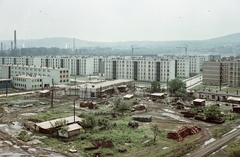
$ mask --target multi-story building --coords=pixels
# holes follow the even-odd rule
[[[84,76],[93,74],[95,72],[93,71],[98,71],[98,65],[97,67],[98,61],[96,58],[89,56],[42,56],[41,59],[41,66],[48,67],[54,67],[59,68],[57,67],[69,69],[70,73],[70,75],[84,75]]]
[[[55,85],[56,84],[65,84],[69,83],[70,73],[69,75],[69,70],[65,68],[61,68],[43,67],[32,66],[28,65],[29,66],[23,65],[12,65],[8,64],[10,65],[2,65],[2,78],[8,79],[12,79],[13,77],[22,75],[34,77],[39,77],[37,76],[44,77],[49,77],[53,79]]]
[[[228,85],[232,87],[240,87],[240,61],[239,59],[235,59],[237,60],[227,61],[228,63]]]
[[[209,57],[212,55],[192,56],[183,56],[167,55],[165,56],[134,56],[136,57],[128,56],[125,57],[121,56],[41,56],[33,57],[29,56],[23,57],[0,57],[0,65],[8,64],[19,65],[32,65],[45,67],[60,68],[64,68],[69,70],[70,75],[80,75],[84,76],[100,74],[101,76],[105,75],[107,79],[132,79],[144,81],[151,81],[158,80],[162,82],[173,79],[176,77],[183,78],[187,78],[196,75],[200,73],[202,69],[203,62],[214,58],[218,58],[217,56],[213,57]]]
[[[169,59],[158,58],[158,57],[154,58],[150,57],[151,58],[145,57],[133,57],[127,56],[129,57],[110,57],[105,59],[105,78],[108,79],[132,79],[140,81],[151,81],[155,80],[163,82],[167,82],[169,80],[174,79],[176,74],[175,67],[175,60]]]
[[[223,61],[205,61],[203,64],[203,84],[210,85],[220,85],[227,84],[228,82],[228,63]]]

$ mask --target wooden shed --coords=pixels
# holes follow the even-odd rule
[[[193,100],[193,105],[196,106],[205,106],[206,99],[197,99]]]
[[[151,94],[150,95],[151,99],[154,101],[158,100],[159,99],[164,99],[165,97],[165,93],[153,93]]]
[[[228,97],[227,100],[227,102],[231,103],[240,104],[240,98],[236,97]]]
[[[69,117],[56,119],[52,120],[39,123],[36,123],[35,126],[36,131],[41,132],[39,133],[49,134],[52,130],[56,130],[58,128],[62,126],[55,126],[55,128],[53,128],[53,126],[51,125],[53,125],[58,121],[64,121],[62,120],[66,121],[66,124],[69,125],[75,123],[82,122],[82,118],[80,118],[76,116],[75,115],[75,119],[74,116],[71,116]]]
[[[58,135],[61,137],[66,137],[67,138],[80,134],[80,129],[82,128],[79,124],[75,123],[68,125],[68,129],[66,133],[62,133],[62,131],[60,130],[58,130]]]

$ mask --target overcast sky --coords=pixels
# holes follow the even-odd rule
[[[13,40],[13,31],[17,30],[17,39],[30,39],[56,37],[68,37],[91,41],[154,41],[177,40],[200,40],[213,38],[240,32],[240,0],[0,0],[0,40]]]

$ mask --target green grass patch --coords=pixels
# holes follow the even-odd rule
[[[218,126],[217,126],[211,129],[210,130],[211,133],[214,138],[218,138],[223,137],[221,136],[228,132],[232,130],[232,128],[231,127],[227,127],[222,125]]]

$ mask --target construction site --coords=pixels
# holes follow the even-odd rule
[[[149,86],[138,85],[135,81],[129,80],[117,80],[113,81],[104,81],[77,83],[73,81],[72,86],[52,87],[48,90],[38,90],[29,92],[21,91],[3,94],[0,99],[1,104],[0,121],[0,156],[19,156],[23,155],[40,156],[121,156],[125,157],[142,156],[191,156],[198,153],[204,146],[208,155],[220,149],[219,147],[214,150],[207,148],[211,145],[204,143],[213,139],[217,141],[225,134],[235,129],[234,135],[239,127],[240,121],[240,117],[238,113],[232,112],[233,107],[238,107],[238,102],[226,101],[208,100],[200,94],[193,92],[188,93],[189,100],[185,101],[178,97],[171,96],[167,91],[163,93],[150,93],[147,89]],[[200,107],[212,105],[217,105],[223,114],[217,118],[222,120],[221,123],[204,118]],[[225,139],[225,144],[234,141],[238,134],[230,139]],[[215,132],[222,132],[222,135],[215,136]]]

